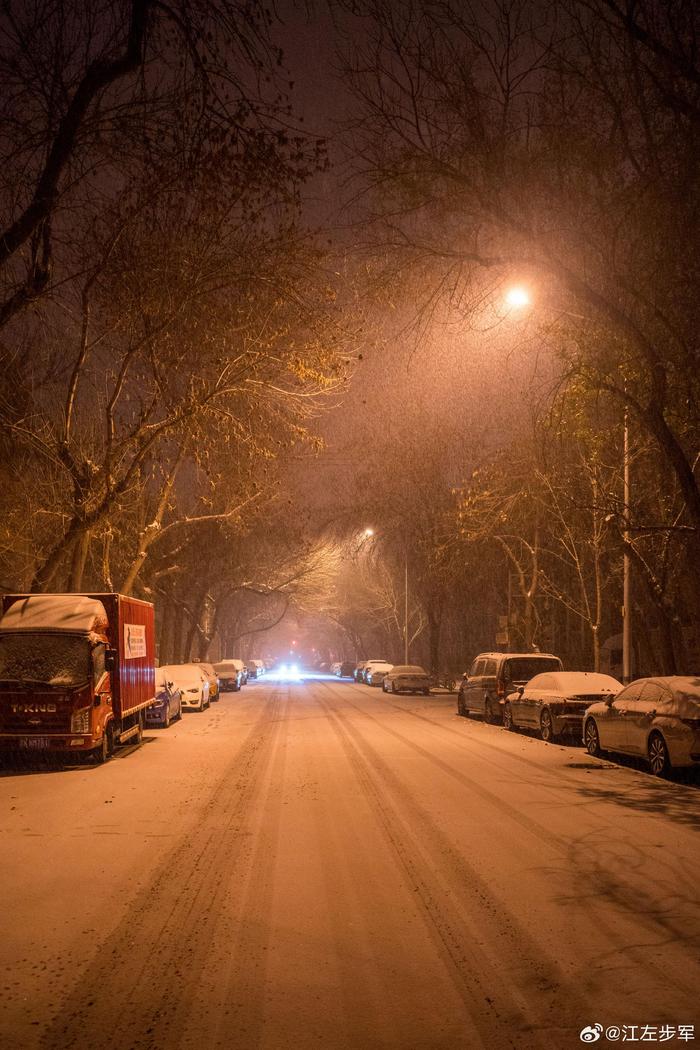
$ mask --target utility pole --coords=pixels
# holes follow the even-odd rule
[[[408,666],[408,557],[406,546],[404,551],[405,587],[404,620],[404,664]]]
[[[623,535],[625,543],[623,558],[623,611],[622,678],[624,685],[628,684],[631,680],[631,562],[628,550],[628,545],[630,541],[630,461],[628,409],[625,405],[624,416],[623,445],[623,514],[624,528]]]

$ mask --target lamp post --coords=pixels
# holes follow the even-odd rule
[[[624,414],[623,445],[623,514],[624,528],[623,535],[625,543],[623,557],[623,601],[622,674],[623,684],[628,684],[631,678],[631,560],[628,551],[628,546],[630,539],[630,463],[629,440],[628,409],[625,405]]]
[[[404,550],[404,587],[405,591],[404,598],[405,598],[404,605],[404,664],[408,665],[408,565],[407,548],[405,545]]]
[[[626,404],[624,411],[623,444],[623,535],[625,543],[623,558],[622,653],[622,674],[623,684],[628,684],[632,679],[631,666],[631,559],[627,549],[630,539],[630,459],[629,436],[629,412]],[[531,306],[531,296],[524,286],[513,286],[505,293],[505,302],[512,310]],[[566,315],[585,320],[583,316],[567,312]]]

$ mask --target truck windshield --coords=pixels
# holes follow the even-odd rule
[[[0,682],[7,681],[41,684],[58,687],[72,687],[84,684],[91,676],[90,644],[87,637],[68,634],[35,634],[27,632],[0,634]]]

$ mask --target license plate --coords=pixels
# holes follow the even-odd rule
[[[19,746],[21,749],[38,750],[45,749],[50,746],[50,739],[46,737],[31,737],[27,738],[20,738],[19,742]]]

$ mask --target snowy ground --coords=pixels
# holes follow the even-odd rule
[[[697,778],[666,785],[635,769],[589,758],[580,748],[549,744],[455,716],[453,697],[389,698],[376,689],[335,680],[285,684],[263,679],[165,731],[148,731],[145,744],[101,768],[6,772],[0,778],[2,934],[0,941],[0,1047],[4,1050],[116,1050],[370,1048],[495,1050],[580,1047],[579,1030],[589,1025],[648,1027],[658,1043],[662,1024],[675,1031],[665,1045],[700,1045],[700,917],[698,903],[700,796]],[[695,1040],[679,1040],[678,1026],[695,1024]]]

